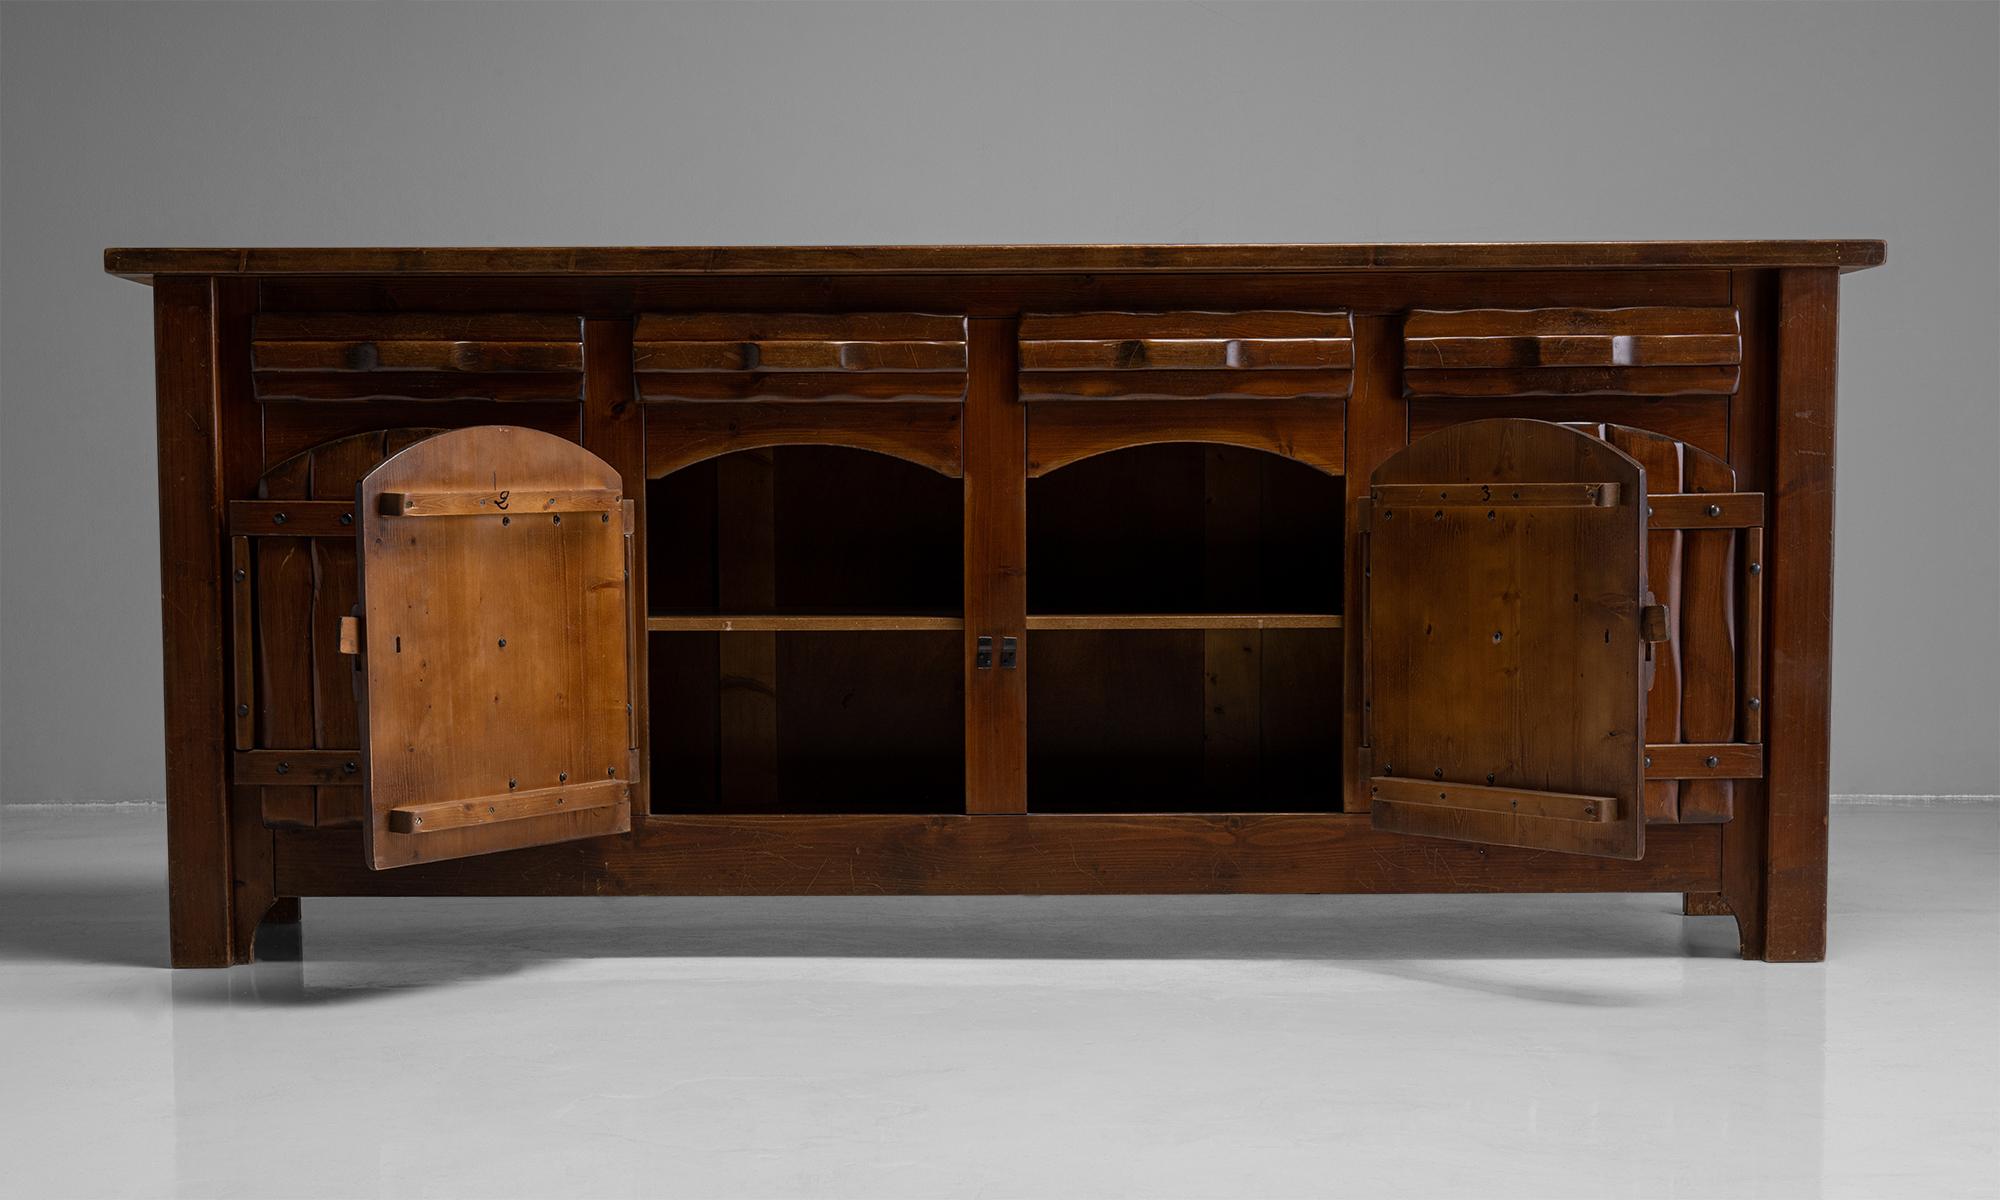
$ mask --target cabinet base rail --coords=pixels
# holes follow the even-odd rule
[[[1413,837],[1372,830],[1365,814],[1030,815],[636,816],[629,834],[372,873],[362,864],[355,829],[274,830],[275,894],[291,896],[376,895],[1037,895],[1226,893],[1721,892],[1722,825],[1649,828],[1644,859],[1629,861]]]

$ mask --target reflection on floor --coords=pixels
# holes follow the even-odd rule
[[[159,809],[6,809],[0,824],[0,1194],[11,1196],[687,1195],[1032,1196],[1933,1196],[1994,1194],[2000,1123],[2000,808],[1837,809],[1832,962],[1814,967],[1738,963],[1731,919],[1680,917],[1677,896],[1577,897],[307,901],[301,941],[267,946],[287,958],[225,972],[164,971],[163,817]]]

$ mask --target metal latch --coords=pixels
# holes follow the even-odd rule
[[[1017,639],[1012,636],[1004,636],[1001,640],[1000,667],[1007,670],[1015,670],[1017,663]]]
[[[993,650],[993,639],[989,636],[982,635],[977,637],[976,642],[975,667],[979,669],[988,669],[992,668]]]

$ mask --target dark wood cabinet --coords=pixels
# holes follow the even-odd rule
[[[1883,260],[1874,241],[1530,245],[526,250],[108,250],[106,269],[155,286],[174,963],[244,962],[258,925],[317,895],[1657,891],[1736,917],[1746,957],[1823,957],[1836,277]]]

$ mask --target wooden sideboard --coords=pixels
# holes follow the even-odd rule
[[[154,287],[161,509],[172,962],[193,967],[248,961],[259,922],[294,920],[305,895],[1676,892],[1690,912],[1734,915],[1746,958],[1824,957],[1837,277],[1884,261],[1879,241],[1432,245],[107,250],[106,270]]]

